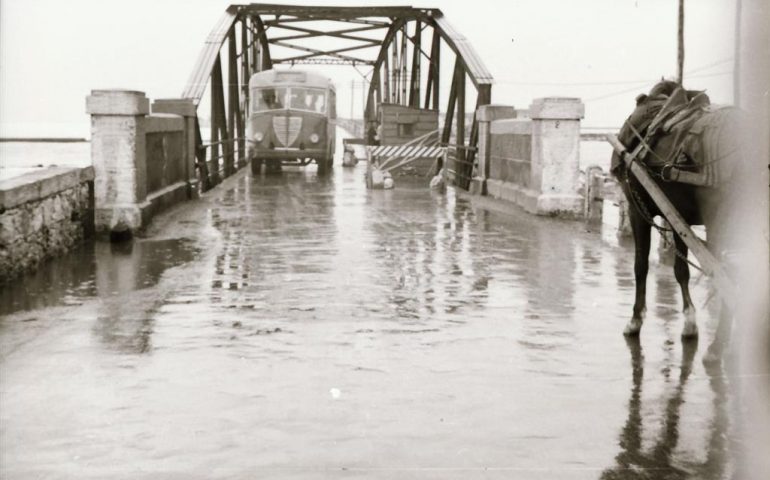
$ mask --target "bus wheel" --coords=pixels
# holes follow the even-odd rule
[[[281,173],[282,169],[281,164],[281,160],[267,160],[266,163],[265,174],[276,174]]]
[[[332,169],[333,163],[333,159],[329,158],[325,158],[323,159],[319,159],[317,160],[318,168],[318,172],[321,174],[327,174]]]
[[[264,160],[253,157],[251,160],[251,171],[253,175],[259,175],[261,172],[261,168]]]

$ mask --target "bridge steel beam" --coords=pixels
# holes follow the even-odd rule
[[[476,106],[491,104],[491,89],[493,78],[467,39],[454,29],[439,10],[426,10],[425,15],[394,21],[384,39],[380,53],[374,67],[373,78],[380,78],[382,72],[387,72],[390,68],[392,75],[386,89],[392,92],[384,97],[391,102],[414,106],[424,105],[440,111],[440,61],[442,40],[455,54],[455,63],[441,141],[455,150],[455,185],[465,189],[470,188],[478,143],[478,123],[474,112],[467,144],[466,139],[465,104],[467,95],[465,81],[467,75],[476,90]],[[423,26],[430,26],[433,30],[424,102],[420,102],[420,87],[419,58],[422,54],[421,41]],[[405,32],[409,21],[415,21],[415,34],[412,39],[412,72],[409,84],[409,98],[405,100],[406,80],[405,76],[406,49],[404,43],[407,35],[402,35],[399,56],[398,31]],[[366,107],[366,123],[371,127],[377,120],[368,114],[378,109]],[[375,85],[380,83],[372,81],[368,102],[373,102],[376,96]],[[453,122],[456,122],[456,141],[454,145],[449,145]],[[392,43],[392,61],[389,69],[387,54]]]
[[[207,190],[220,181],[220,174],[229,175],[243,164],[245,148],[245,121],[249,108],[248,81],[252,74],[282,64],[370,65],[373,69],[364,111],[367,130],[375,123],[382,102],[440,110],[441,59],[443,42],[455,55],[452,86],[448,100],[442,142],[448,145],[452,132],[452,124],[456,125],[456,144],[458,172],[457,186],[468,188],[478,137],[478,127],[475,115],[469,129],[465,122],[466,76],[476,88],[476,106],[490,104],[492,77],[467,39],[454,29],[439,9],[404,7],[339,7],[267,4],[229,5],[208,36],[181,96],[192,101],[197,109],[209,88],[211,122],[208,143],[201,135],[202,119],[195,118],[196,164],[202,188]],[[295,42],[309,42],[326,37],[350,43],[330,49]],[[422,34],[432,29],[430,53],[423,52]],[[275,56],[275,48],[305,52],[299,55]],[[222,58],[227,60],[227,79],[223,78]],[[422,55],[428,60],[427,76],[422,68]],[[373,58],[366,50],[378,46],[379,50]],[[336,24],[333,28],[318,27],[326,23]],[[220,151],[224,170],[220,172]],[[360,52],[353,56],[344,54],[353,51]],[[427,78],[422,89],[423,75]]]

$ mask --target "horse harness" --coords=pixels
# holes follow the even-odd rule
[[[629,124],[633,133],[644,147],[637,159],[650,171],[664,181],[688,183],[698,186],[716,187],[719,181],[716,170],[706,163],[696,164],[694,157],[700,149],[699,143],[704,132],[710,124],[707,114],[721,108],[711,106],[708,99],[703,92],[698,92],[689,99],[686,90],[680,87],[675,90],[662,105],[653,118],[642,123],[638,129]],[[672,148],[666,158],[662,158],[654,149],[661,139],[673,134]],[[659,172],[655,169],[650,167],[659,167]],[[645,132],[643,137],[641,132]]]
[[[651,173],[665,181],[681,182],[704,186],[714,186],[712,176],[706,173],[688,171],[698,167],[686,152],[697,150],[695,146],[704,130],[704,125],[695,126],[711,108],[708,99],[702,92],[697,92],[693,97],[688,99],[687,92],[680,86],[669,96],[660,95],[648,99],[651,103],[649,113],[640,124],[638,129],[629,121],[628,125],[634,135],[643,147],[638,156],[633,159]],[[661,233],[663,240],[670,242],[665,234],[674,230],[656,224],[651,213],[647,209],[635,190],[629,183],[628,188],[635,208],[645,221]],[[673,147],[667,158],[661,158],[654,149],[660,139],[670,134],[674,134]],[[702,268],[689,259],[673,245],[674,254],[694,268],[702,272]]]

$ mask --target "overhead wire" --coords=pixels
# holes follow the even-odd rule
[[[634,87],[590,98],[585,99],[584,102],[595,101],[600,100],[631,92],[638,90],[641,86],[648,85],[653,85],[659,81],[659,79],[649,81],[642,84],[638,84]],[[705,78],[724,75],[733,73],[731,71],[726,71],[717,73],[698,75],[690,75],[686,78]]]
[[[633,85],[650,84],[658,81],[658,79],[639,79],[635,80],[596,81],[586,82],[522,82],[516,81],[496,80],[495,84],[502,85],[551,86],[562,86],[566,87],[577,86],[592,86],[615,85]],[[726,58],[688,70],[684,74],[690,74],[698,72],[733,61],[733,57]]]

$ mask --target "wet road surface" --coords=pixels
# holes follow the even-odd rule
[[[495,204],[478,205],[449,191],[443,195],[399,179],[393,191],[366,191],[362,165],[348,170],[337,165],[329,178],[318,178],[313,167],[258,179],[241,172],[204,197],[161,218],[148,237],[126,245],[95,244],[51,263],[0,293],[0,478],[460,478],[724,478],[732,471],[727,380],[719,368],[707,371],[700,361],[715,328],[713,304],[699,310],[700,343],[681,344],[681,300],[670,266],[652,266],[648,287],[648,315],[640,341],[626,341],[621,334],[633,302],[632,246],[607,244],[580,223],[530,217],[513,209],[503,215]],[[706,280],[693,285],[694,302],[701,307],[709,296]]]

